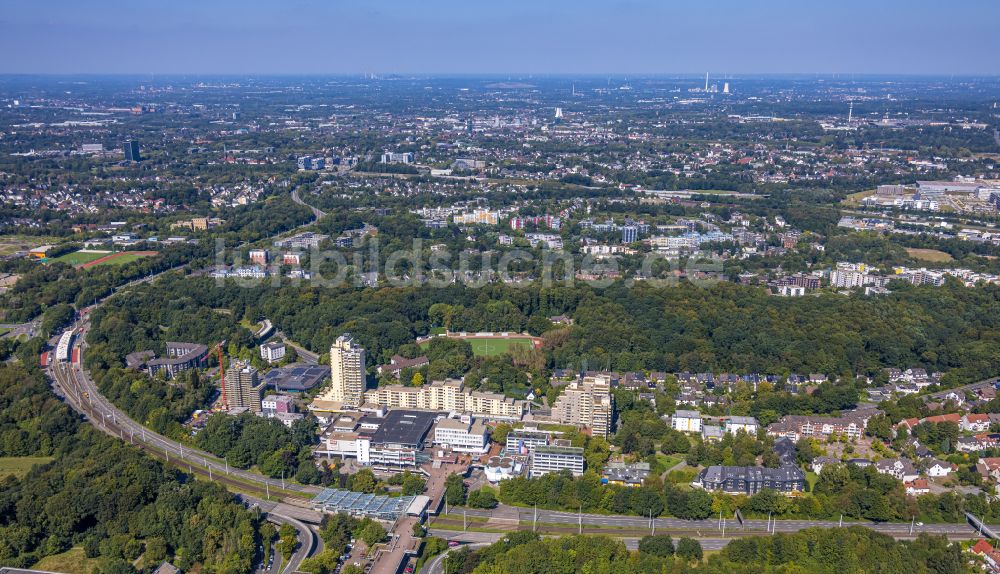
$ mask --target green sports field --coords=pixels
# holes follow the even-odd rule
[[[90,262],[111,254],[111,251],[103,251],[87,252],[77,251],[75,252],[68,253],[54,259],[52,260],[71,265],[79,265]]]
[[[94,266],[109,265],[122,265],[149,256],[141,253],[122,253],[121,255],[96,264]]]
[[[500,355],[505,353],[515,346],[523,346],[528,348],[532,348],[532,343],[531,339],[522,337],[498,338],[479,338],[469,337],[462,339],[470,343],[474,355],[482,357]],[[424,342],[420,346],[426,348],[430,342]]]

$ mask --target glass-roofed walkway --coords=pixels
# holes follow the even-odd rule
[[[416,497],[410,496],[394,497],[327,488],[318,494],[312,501],[313,507],[321,511],[334,513],[343,512],[356,516],[369,517],[384,520],[394,520],[406,512]]]

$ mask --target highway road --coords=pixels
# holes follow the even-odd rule
[[[326,212],[304,202],[299,195],[297,188],[292,191],[291,196],[292,200],[296,203],[305,206],[311,210],[314,216],[317,220],[325,216]]]
[[[296,528],[300,545],[283,570],[282,574],[292,574],[302,561],[323,546],[317,534],[302,521],[319,523],[321,514],[308,508],[308,500],[322,490],[317,487],[296,484],[229,467],[228,462],[211,454],[185,445],[150,430],[130,418],[102,395],[89,375],[82,367],[86,345],[84,341],[89,325],[88,314],[81,313],[72,327],[77,333],[73,345],[78,355],[76,362],[66,363],[53,362],[46,370],[56,394],[98,428],[110,435],[135,445],[153,455],[181,468],[186,466],[190,472],[242,492],[255,492],[264,498],[243,497],[268,508],[262,509],[271,521],[290,524]],[[116,294],[183,267],[180,265],[115,287],[104,297],[95,301],[88,311],[92,310]],[[325,215],[323,211],[303,203],[295,191],[292,195],[293,201],[310,207],[316,220]],[[299,506],[272,502],[276,498],[296,502]],[[35,321],[14,327],[34,330]]]
[[[275,336],[287,345],[294,349],[302,363],[314,365],[319,363],[318,362],[319,355],[304,348],[286,338],[286,335],[281,331],[276,331]]]

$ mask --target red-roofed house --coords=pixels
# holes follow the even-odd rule
[[[988,457],[984,458],[981,458],[976,464],[977,471],[985,478],[989,478],[1000,479],[1000,457]]]
[[[988,414],[975,414],[969,413],[962,417],[960,425],[963,431],[978,432],[984,432],[989,430],[990,424],[990,418]]]
[[[994,551],[994,549],[988,541],[984,539],[980,539],[970,548],[970,552],[978,555],[983,556],[990,552]]]
[[[980,539],[968,550],[972,553],[982,557],[992,572],[997,572],[1000,561],[1000,554],[993,548],[991,544],[984,539]]]
[[[904,486],[907,494],[915,496],[917,495],[928,494],[930,491],[927,479],[922,478],[918,478],[912,481],[904,483]]]
[[[910,431],[922,421],[916,418],[910,418],[908,419],[904,419],[895,425],[895,429],[906,428],[908,432]]]
[[[934,423],[953,422],[957,424],[961,424],[963,416],[958,413],[950,413],[952,414],[928,416],[920,421],[922,423]]]

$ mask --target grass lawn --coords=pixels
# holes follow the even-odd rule
[[[441,335],[447,332],[445,327],[433,327],[430,331],[430,335]]]
[[[911,248],[906,248],[907,254],[916,259],[936,263],[953,261],[953,257],[949,254],[945,252],[933,249]]]
[[[672,455],[665,455],[661,453],[656,453],[656,458],[658,462],[664,466],[664,470],[668,471],[681,462],[685,460],[684,456],[676,454]]]
[[[95,559],[87,558],[82,547],[74,547],[63,553],[49,556],[42,559],[31,568],[38,570],[71,574],[90,574],[99,563],[99,559]]]
[[[12,329],[0,327],[0,336],[2,336],[9,332]]]
[[[13,475],[17,478],[23,478],[35,464],[43,464],[52,460],[52,457],[0,457],[0,479],[9,475]]]
[[[52,260],[71,265],[78,265],[99,259],[112,253],[109,251],[99,251],[87,252],[77,251],[75,252],[68,253],[54,259]]]
[[[807,471],[805,474],[805,479],[808,485],[809,492],[813,492],[815,486],[818,480],[818,476],[815,472],[811,471]]]

